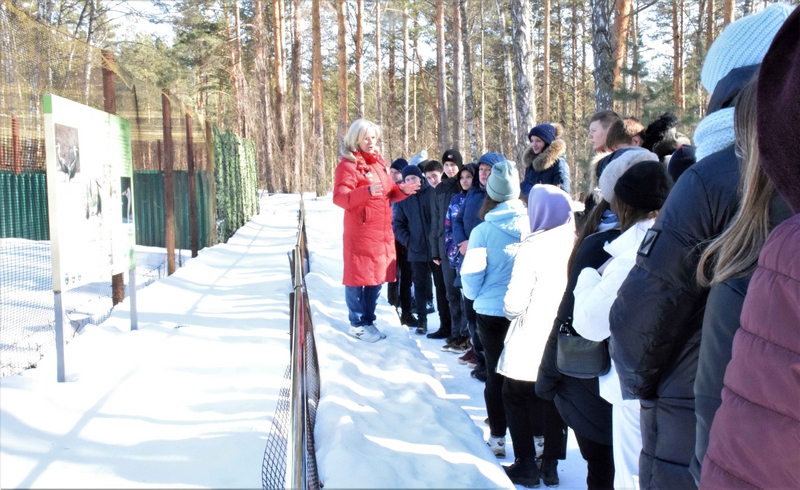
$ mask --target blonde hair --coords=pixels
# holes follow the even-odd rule
[[[377,139],[380,139],[381,135],[381,129],[377,124],[365,119],[358,119],[352,123],[348,131],[343,140],[343,143],[346,150],[351,152],[355,152],[359,150],[358,144],[369,131],[375,131]]]
[[[736,153],[742,160],[739,193],[742,203],[728,228],[705,249],[697,266],[697,281],[700,286],[709,287],[723,282],[733,277],[745,277],[753,272],[757,264],[758,256],[771,228],[770,223],[771,202],[775,194],[775,188],[759,165],[756,125],[756,76],[742,89],[735,106],[735,115]]]

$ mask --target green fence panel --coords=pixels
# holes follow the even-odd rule
[[[0,174],[0,238],[20,238],[34,240],[49,240],[46,175],[42,172],[15,174],[11,172],[3,171]]]

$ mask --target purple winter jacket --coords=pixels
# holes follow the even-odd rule
[[[800,213],[774,228],[761,252],[758,266],[752,278],[744,303],[740,320],[741,326],[734,337],[732,358],[725,373],[722,405],[716,413],[710,434],[708,450],[703,463],[699,489],[760,488],[800,488],[800,258]]]

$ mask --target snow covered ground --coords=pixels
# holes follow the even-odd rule
[[[225,244],[203,250],[173,275],[138,291],[139,331],[130,332],[127,300],[101,326],[89,325],[66,347],[68,383],[56,383],[55,359],[48,357],[24,374],[0,378],[0,488],[163,488],[168,487],[261,488],[261,462],[289,355],[288,332],[290,277],[286,253],[294,245],[298,196],[277,195],[262,199],[261,212]],[[389,337],[372,345],[349,337],[341,274],[341,211],[327,198],[306,197],[311,272],[307,277],[321,373],[321,394],[315,434],[319,475],[326,488],[512,488],[499,463],[513,463],[513,449],[508,438],[508,457],[498,461],[483,442],[488,430],[484,422],[483,384],[469,376],[469,369],[456,363],[457,355],[440,351],[443,341],[418,336],[404,328],[383,295],[379,305],[378,327]],[[566,461],[559,462],[560,489],[585,488],[586,468],[571,434]],[[429,329],[437,329],[437,314],[429,315]]]

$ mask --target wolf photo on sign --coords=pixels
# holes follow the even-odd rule
[[[80,173],[80,165],[79,136],[77,128],[63,125],[55,123],[55,129],[56,167],[58,172],[62,173],[65,182],[70,182],[74,177]]]

